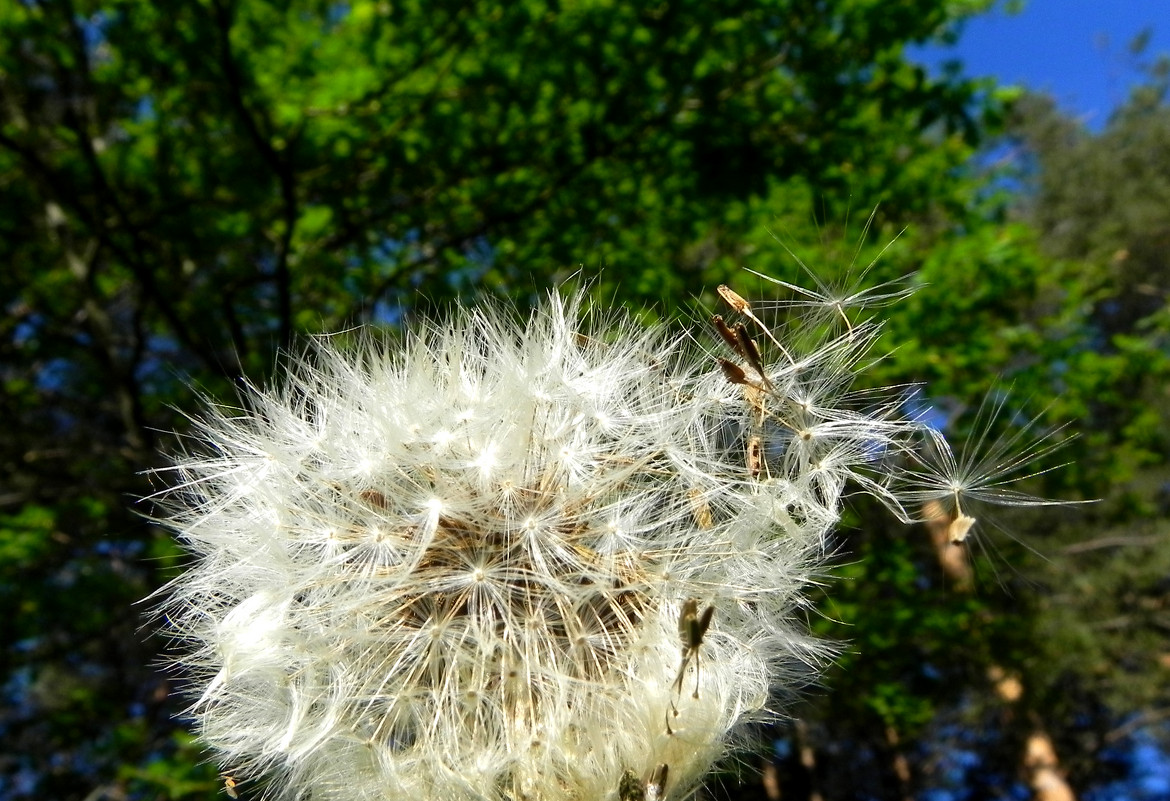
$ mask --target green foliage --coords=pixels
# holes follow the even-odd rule
[[[904,532],[882,531],[869,524],[864,538],[850,540],[852,562],[838,571],[838,582],[826,598],[824,633],[835,640],[848,642],[850,647],[826,677],[832,691],[825,696],[829,720],[848,721],[834,726],[840,738],[862,739],[891,727],[907,738],[918,737],[940,708],[953,703],[978,675],[972,675],[981,660],[987,657],[994,628],[987,626],[991,613],[984,601],[952,592],[931,564],[932,554]],[[827,625],[828,621],[842,621],[848,625]]]
[[[1055,265],[1051,279],[1063,281],[1079,315],[1065,322],[1065,330],[1076,334],[1065,358],[1050,362],[1061,393],[1053,403],[1054,412],[1077,420],[1082,433],[1067,478],[1101,498],[1101,503],[1085,512],[1083,524],[1060,535],[1060,544],[1049,563],[1037,566],[1046,590],[1032,677],[1053,714],[1092,720],[1092,743],[1115,743],[1136,732],[1165,737],[1158,711],[1170,704],[1166,688],[1165,610],[1167,606],[1167,483],[1170,479],[1170,422],[1166,389],[1170,373],[1166,301],[1170,150],[1170,107],[1166,102],[1170,62],[1164,56],[1148,63],[1148,79],[1097,135],[1061,114],[1047,98],[1025,97],[1017,107],[1011,131],[1028,156],[1019,175],[1026,189],[1019,215],[1036,229],[1039,243]],[[1076,770],[1090,775],[1095,746],[1074,741]]]
[[[177,731],[172,734],[173,747],[164,754],[155,753],[139,765],[125,764],[119,767],[117,779],[125,785],[130,796],[151,797],[173,799],[206,799],[214,796],[223,785],[223,780],[211,765],[203,761],[201,751],[193,735]],[[141,722],[136,722],[119,726],[118,735],[127,747],[151,736],[150,732],[141,730]]]
[[[11,52],[3,66],[25,103],[2,130],[6,168],[37,179],[19,188],[30,210],[55,202],[54,211],[35,214],[41,247],[73,254],[77,281],[92,279],[105,297],[139,284],[147,326],[160,326],[199,362],[190,369],[231,373],[237,361],[252,373],[268,369],[273,344],[286,344],[298,323],[311,329],[369,317],[376,305],[415,306],[416,287],[436,301],[469,283],[512,292],[528,271],[562,276],[582,263],[645,274],[631,295],[696,290],[698,283],[665,267],[731,204],[797,177],[833,204],[852,192],[885,197],[888,214],[905,218],[939,202],[923,181],[940,181],[963,157],[981,122],[971,107],[972,85],[933,81],[902,57],[903,44],[937,34],[954,19],[943,5],[921,2],[888,5],[866,0],[823,6],[789,1],[634,5],[578,2],[561,9],[542,3],[299,3],[280,6],[219,0],[170,9],[139,2],[87,3],[68,11],[36,4],[11,13],[5,36],[34,46]],[[56,108],[45,98],[62,78],[83,90],[82,101]],[[17,260],[30,257],[28,230],[12,239]]]

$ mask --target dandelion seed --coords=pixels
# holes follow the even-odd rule
[[[739,352],[741,347],[737,334],[726,323],[721,315],[714,315],[711,319],[714,327],[726,344],[730,347],[733,352]]]
[[[383,493],[373,490],[365,490],[359,493],[359,497],[364,501],[374,507],[385,510],[388,506],[388,501]]]
[[[749,271],[770,282],[784,287],[798,294],[802,298],[776,303],[791,308],[807,307],[813,310],[824,309],[827,314],[840,320],[849,336],[854,336],[855,324],[849,317],[848,310],[877,308],[891,305],[915,293],[919,287],[909,284],[913,277],[906,276],[881,283],[864,289],[861,284],[874,264],[870,264],[860,275],[841,286],[833,286],[817,280],[818,289],[814,290],[753,271]],[[819,319],[815,314],[810,322],[814,324]]]
[[[688,498],[690,499],[692,512],[695,522],[701,530],[710,530],[714,525],[714,521],[709,503],[705,499],[701,490],[695,488],[688,491]]]
[[[756,386],[748,378],[743,369],[734,363],[720,357],[717,361],[725,376],[730,383],[747,386]]]
[[[746,453],[746,462],[749,476],[754,479],[758,478],[763,471],[764,467],[763,453],[761,441],[758,436],[753,436],[748,442]]]
[[[644,795],[646,801],[661,801],[665,796],[666,787],[669,773],[669,765],[664,762],[655,768],[650,778],[647,782]]]
[[[993,429],[1005,418],[1009,392],[996,390],[983,399],[972,423],[972,434],[957,454],[938,431],[923,428],[926,439],[923,447],[905,451],[910,463],[907,468],[895,474],[895,494],[908,506],[933,504],[948,523],[947,534],[949,541],[956,544],[965,542],[981,516],[969,513],[979,506],[1032,506],[1065,505],[1069,502],[1041,498],[1015,490],[1012,485],[1040,476],[1061,465],[1029,470],[1029,466],[1035,464],[1067,444],[1071,437],[1061,436],[1060,430],[1037,432],[1040,416],[1032,417],[1016,427],[1009,424],[1004,434],[993,437]]]
[[[736,338],[740,345],[741,352],[744,357],[757,373],[766,388],[771,388],[763,363],[761,353],[755,341],[747,334],[746,327],[740,322],[735,328]]]
[[[815,289],[774,278],[752,270],[747,271],[769,282],[786,288],[798,296],[789,300],[772,302],[772,307],[807,310],[809,317],[804,324],[812,326],[834,319],[839,320],[850,337],[854,335],[855,325],[848,312],[854,309],[873,309],[889,306],[915,293],[920,288],[912,282],[914,276],[905,276],[868,287],[865,280],[881,258],[897,239],[891,239],[864,268],[855,273],[858,258],[877,211],[876,206],[866,222],[858,243],[858,249],[840,281],[835,284],[825,281],[785,244],[780,243],[817,287]],[[780,242],[774,233],[773,238]]]

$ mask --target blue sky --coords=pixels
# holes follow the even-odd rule
[[[1149,60],[1157,53],[1170,52],[1170,0],[1028,0],[1021,14],[1005,14],[1002,1],[995,11],[969,20],[957,45],[952,48],[931,48],[913,53],[920,62],[934,65],[948,58],[960,58],[969,76],[995,76],[1001,83],[1018,84],[1052,93],[1062,108],[1079,116],[1091,129],[1101,129],[1111,111],[1127,97],[1130,88],[1141,79],[1128,48],[1130,41],[1146,27],[1154,33],[1144,59]]]

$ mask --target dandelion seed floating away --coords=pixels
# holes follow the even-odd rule
[[[785,281],[752,270],[748,271],[769,282],[785,287],[794,294],[794,298],[771,305],[804,310],[806,323],[813,327],[826,323],[840,323],[851,338],[856,324],[851,320],[849,312],[853,310],[881,308],[892,305],[918,291],[910,275],[868,286],[867,278],[885,252],[894,244],[896,238],[888,242],[877,256],[858,271],[857,266],[861,251],[878,211],[876,206],[866,220],[854,257],[837,282],[827,282],[774,234],[773,235],[817,287],[815,290],[802,285]]]
[[[189,714],[235,789],[246,780],[272,797],[335,799],[433,798],[487,801],[655,801],[686,796],[750,720],[762,717],[773,689],[805,683],[828,652],[797,623],[805,586],[823,561],[847,483],[901,509],[872,454],[920,440],[921,424],[894,418],[897,400],[859,404],[847,388],[874,327],[860,326],[808,353],[786,349],[741,296],[721,287],[722,297],[765,333],[763,354],[742,324],[715,326],[736,362],[690,349],[691,337],[584,310],[583,296],[552,297],[522,325],[501,310],[457,310],[448,322],[409,331],[396,347],[369,337],[348,351],[322,339],[272,390],[249,389],[241,409],[215,408],[198,423],[188,453],[177,458],[161,502],[193,564],[161,594],[160,613],[182,652],[175,659],[193,699]]]
[[[925,519],[941,521],[946,527],[946,538],[953,545],[964,544],[984,513],[972,515],[973,510],[995,506],[1038,506],[1065,505],[1069,502],[1041,498],[1018,491],[1011,486],[1057,468],[1033,470],[1028,466],[1062,448],[1071,437],[1062,435],[1062,430],[1037,431],[1039,417],[1028,418],[1022,425],[1008,427],[1009,433],[998,437],[992,436],[992,429],[1005,415],[1008,393],[997,387],[983,400],[972,421],[972,433],[957,454],[940,432],[924,426],[922,446],[908,451],[907,467],[892,474],[893,482],[900,485],[898,492],[903,501],[922,507]]]

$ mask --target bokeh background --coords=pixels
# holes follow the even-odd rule
[[[811,281],[799,260],[832,286],[869,285],[915,272],[923,289],[887,311],[888,354],[865,379],[882,384],[923,382],[915,401],[957,441],[985,434],[973,421],[984,397],[1005,405],[994,433],[1010,440],[1031,420],[1077,438],[1023,470],[1029,492],[1093,505],[1047,508],[985,522],[967,546],[947,546],[930,527],[904,528],[861,502],[850,508],[810,626],[847,647],[818,688],[784,696],[786,715],[712,779],[702,796],[723,799],[1170,799],[1170,470],[1170,310],[1170,65],[1163,56],[1170,17],[1164,3],[1036,0],[1015,17],[985,0],[376,1],[147,0],[0,0],[0,684],[0,799],[211,799],[223,782],[186,730],[142,600],[182,569],[172,536],[147,521],[153,469],[178,447],[199,393],[230,404],[241,380],[264,383],[302,336],[365,324],[394,328],[456,300],[503,295],[521,307],[571,276],[587,278],[600,304],[626,303],[649,317],[696,319],[716,308],[718,283],[765,302],[791,298],[743,268],[795,282]]]

